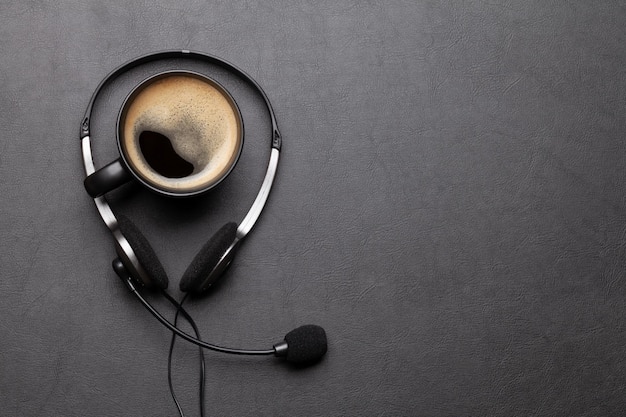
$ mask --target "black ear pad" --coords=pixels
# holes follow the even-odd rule
[[[231,245],[236,240],[237,224],[230,222],[221,227],[204,245],[195,257],[185,272],[180,282],[180,290],[186,292],[197,293],[201,291],[204,281],[215,267]]]
[[[149,276],[155,286],[161,289],[166,289],[168,285],[168,277],[161,263],[153,249],[146,238],[134,224],[134,223],[124,216],[119,215],[118,218],[118,223],[120,230],[132,248],[139,262]]]

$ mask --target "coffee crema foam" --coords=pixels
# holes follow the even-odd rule
[[[219,181],[229,173],[241,150],[243,138],[243,128],[239,111],[233,100],[220,86],[201,76],[184,72],[174,72],[157,76],[136,90],[128,100],[119,121],[120,146],[131,169],[144,180],[159,189],[175,193],[189,193],[204,189]],[[173,150],[182,158],[193,165],[193,170],[190,175],[180,178],[169,178],[156,171],[148,162],[142,153],[139,137],[144,132],[155,132],[165,136],[170,140]]]

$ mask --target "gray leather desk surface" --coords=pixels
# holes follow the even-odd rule
[[[224,345],[266,348],[298,325],[317,322],[329,333],[329,353],[321,363],[309,369],[292,369],[273,359],[207,355],[207,413],[222,416],[484,416],[578,416],[623,415],[626,408],[626,192],[626,9],[622,2],[470,1],[315,2],[65,1],[5,1],[0,4],[0,182],[2,246],[0,252],[0,416],[172,416],[177,413],[167,391],[166,364],[169,335],[128,293],[109,267],[114,255],[112,241],[83,188],[78,133],[81,117],[93,89],[106,73],[126,60],[158,49],[181,48],[211,52],[243,67],[263,85],[274,104],[285,144],[278,175],[264,215],[242,248],[226,280],[211,296],[188,304],[206,339]],[[128,89],[158,67],[187,65],[207,71],[232,91],[243,110],[247,133],[244,156],[227,182],[203,199],[166,201],[132,185],[110,195],[115,209],[134,219],[151,241],[170,275],[172,294],[180,298],[177,281],[202,243],[227,220],[240,220],[257,192],[269,151],[269,127],[259,99],[240,82],[194,62],[164,62],[131,73],[109,88],[97,105],[93,133],[95,159],[99,166],[115,158],[115,116]],[[197,415],[197,349],[181,343],[175,353],[175,386],[187,415]],[[172,317],[171,308],[154,299]]]

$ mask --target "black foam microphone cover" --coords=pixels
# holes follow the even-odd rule
[[[221,227],[203,246],[193,260],[183,275],[179,284],[180,290],[184,292],[197,293],[202,292],[204,281],[215,267],[231,245],[236,240],[237,227],[237,223],[231,222]]]
[[[158,288],[163,289],[167,288],[168,284],[168,277],[162,265],[155,252],[144,235],[139,230],[132,221],[122,215],[118,215],[118,223],[120,230],[132,248],[139,262],[142,266],[154,285]]]
[[[327,340],[325,331],[322,327],[315,325],[304,325],[289,332],[284,339],[287,344],[287,352],[285,358],[288,362],[299,364],[307,364],[319,361],[327,353]]]

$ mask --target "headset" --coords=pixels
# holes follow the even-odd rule
[[[233,260],[239,245],[255,225],[267,201],[276,174],[282,143],[281,137],[272,106],[266,93],[254,79],[240,68],[218,57],[204,53],[185,50],[172,50],[153,53],[136,58],[121,65],[108,74],[99,84],[92,95],[81,123],[80,134],[84,167],[87,179],[96,171],[91,149],[90,123],[94,104],[102,89],[125,72],[140,65],[159,60],[177,58],[193,59],[216,65],[237,76],[251,86],[263,99],[271,120],[271,151],[267,169],[260,189],[252,205],[240,223],[229,222],[223,226],[204,244],[183,275],[179,285],[181,291],[188,294],[199,295],[205,293],[223,274]],[[234,349],[208,343],[181,330],[171,323],[140,294],[142,288],[162,290],[171,301],[171,297],[164,292],[168,285],[167,275],[159,259],[146,238],[131,220],[121,215],[116,216],[104,195],[93,198],[98,212],[114,239],[117,256],[112,265],[115,272],[147,310],[162,324],[176,335],[200,347],[225,353],[245,355],[272,355],[284,358],[288,362],[303,365],[318,362],[327,353],[327,341],[324,329],[315,325],[304,325],[289,332],[283,340],[268,349]]]

